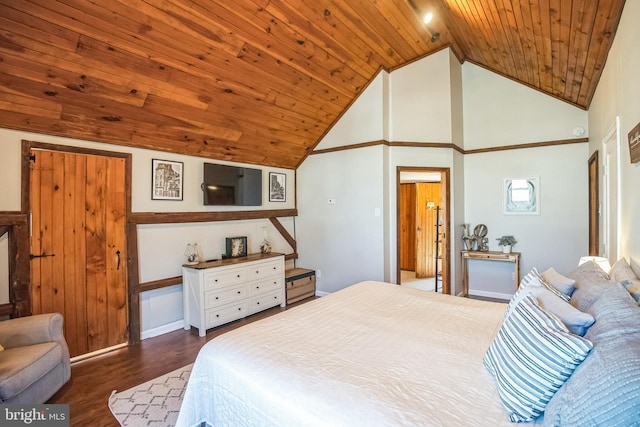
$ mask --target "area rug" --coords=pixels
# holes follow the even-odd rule
[[[148,426],[159,427],[171,427],[175,425],[183,398],[187,382],[189,378],[193,364],[184,367],[119,393],[114,391],[109,399],[109,408],[122,427],[144,427]]]

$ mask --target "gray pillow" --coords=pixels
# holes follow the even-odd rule
[[[589,339],[597,342],[623,335],[635,333],[640,335],[640,309],[621,283],[614,283],[609,285],[599,287],[600,289],[600,294],[589,308],[588,312],[594,316],[596,322],[589,329],[585,335]],[[640,348],[637,348],[638,356],[640,359]]]
[[[561,292],[565,295],[570,296],[574,289],[575,284],[575,280],[571,278],[563,276],[559,273],[552,267],[541,273],[543,279],[548,283]]]
[[[589,327],[593,324],[595,319],[591,314],[582,312],[575,308],[563,299],[559,298],[554,294],[543,288],[536,296],[538,302],[545,310],[554,314],[563,322],[572,333],[582,336],[584,336]]]
[[[639,422],[640,406],[640,334],[620,335],[615,339],[596,342],[590,354],[552,398],[545,409],[543,426],[596,426],[619,427],[637,426]]]

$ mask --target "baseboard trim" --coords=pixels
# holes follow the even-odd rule
[[[184,320],[180,320],[171,323],[154,328],[146,331],[142,331],[141,336],[141,340],[154,337],[161,335],[180,329],[184,328]]]
[[[510,300],[513,295],[512,294],[508,294],[492,292],[479,290],[469,290],[469,295],[483,297],[499,299],[506,300]]]
[[[318,290],[317,289],[315,294],[317,297],[321,297],[331,294],[328,292]]]

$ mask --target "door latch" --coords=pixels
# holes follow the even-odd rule
[[[55,254],[49,254],[43,253],[38,255],[30,254],[30,258],[31,260],[37,258],[41,258],[55,256]]]

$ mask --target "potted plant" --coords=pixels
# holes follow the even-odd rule
[[[498,245],[502,247],[503,254],[504,253],[510,253],[512,248],[517,242],[517,240],[511,235],[505,235],[498,238],[497,237],[498,243]]]

